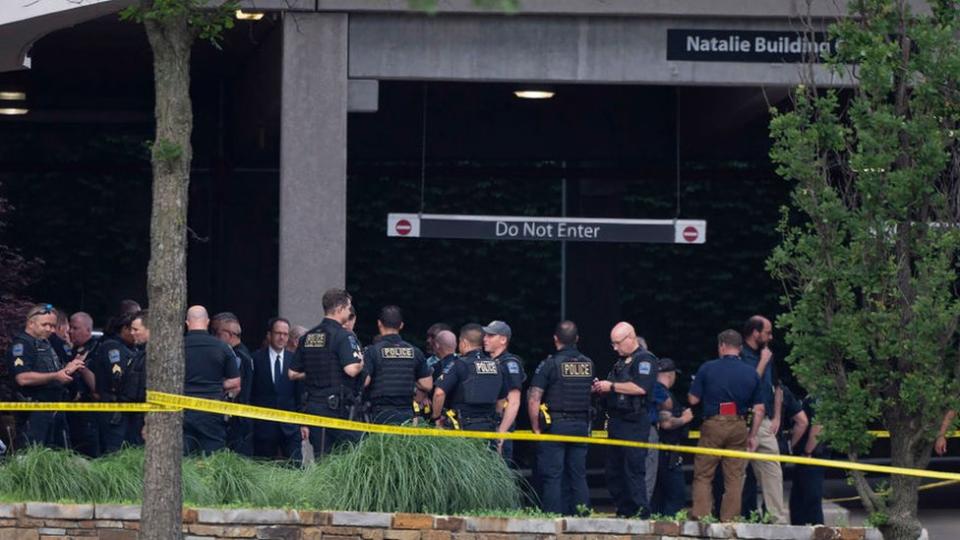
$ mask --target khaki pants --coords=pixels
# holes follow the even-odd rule
[[[751,464],[759,486],[762,491],[764,505],[773,518],[775,524],[789,524],[788,511],[784,502],[782,469],[779,462],[769,461],[752,460]],[[771,423],[769,419],[764,417],[758,432],[758,447],[756,451],[764,454],[779,455],[779,446],[775,433],[770,432]]]
[[[692,516],[697,519],[710,515],[713,505],[712,483],[718,464],[722,467],[724,482],[724,494],[721,502],[720,521],[731,521],[740,514],[743,483],[746,464],[746,460],[697,454],[694,459],[693,498]],[[699,442],[699,447],[737,450],[746,450],[748,432],[745,420],[736,416],[714,416],[704,421]]]

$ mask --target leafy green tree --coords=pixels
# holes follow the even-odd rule
[[[151,254],[148,270],[147,294],[151,313],[151,338],[147,352],[149,357],[147,379],[148,389],[177,394],[182,393],[184,377],[182,323],[186,307],[186,247],[188,192],[192,154],[190,139],[193,126],[193,114],[190,93],[190,67],[192,46],[199,37],[217,44],[224,31],[233,26],[233,14],[240,4],[234,0],[219,3],[206,0],[140,0],[121,13],[122,18],[143,23],[153,54],[156,134],[151,146],[151,161],[153,180],[150,236]],[[143,540],[177,539],[182,536],[182,495],[181,491],[182,414],[150,413],[146,420],[146,449],[141,530]],[[478,6],[516,9],[518,0],[474,0]],[[436,10],[436,0],[411,0],[411,4],[421,9]]]
[[[835,24],[831,31],[839,41],[838,51],[827,63],[837,74],[854,78],[855,86],[849,93],[801,85],[795,90],[792,110],[773,113],[771,155],[780,176],[794,183],[791,210],[785,209],[780,228],[784,239],[768,261],[768,270],[784,284],[787,313],[779,319],[793,352],[787,359],[798,379],[818,400],[818,417],[830,446],[856,460],[871,449],[869,429],[879,427],[890,431],[893,466],[925,469],[929,463],[933,440],[944,412],[956,404],[958,392],[957,326],[960,308],[957,296],[957,256],[960,245],[960,188],[957,125],[960,118],[960,3],[949,0],[929,2],[930,11],[915,12],[905,0],[852,0],[850,17]],[[887,539],[916,539],[920,532],[917,510],[918,477],[892,476],[888,491],[871,486],[860,472],[851,476],[864,505]]]

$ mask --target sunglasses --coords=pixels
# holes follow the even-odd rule
[[[37,316],[46,315],[52,313],[55,309],[53,305],[48,303],[41,306],[36,307],[33,312],[29,315],[29,319]]]

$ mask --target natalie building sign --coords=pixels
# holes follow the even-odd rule
[[[716,61],[721,62],[800,63],[812,59],[816,62],[821,62],[836,50],[836,40],[831,40],[827,34],[820,32],[760,31],[741,30],[667,29],[667,60],[686,61]]]

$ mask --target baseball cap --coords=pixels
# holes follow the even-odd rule
[[[505,322],[498,320],[494,320],[482,328],[484,333],[494,335],[501,335],[507,337],[508,339],[512,337],[512,332],[510,326]]]
[[[658,362],[658,368],[660,372],[667,372],[674,371],[679,374],[683,372],[677,368],[674,361],[669,358],[660,358]]]

